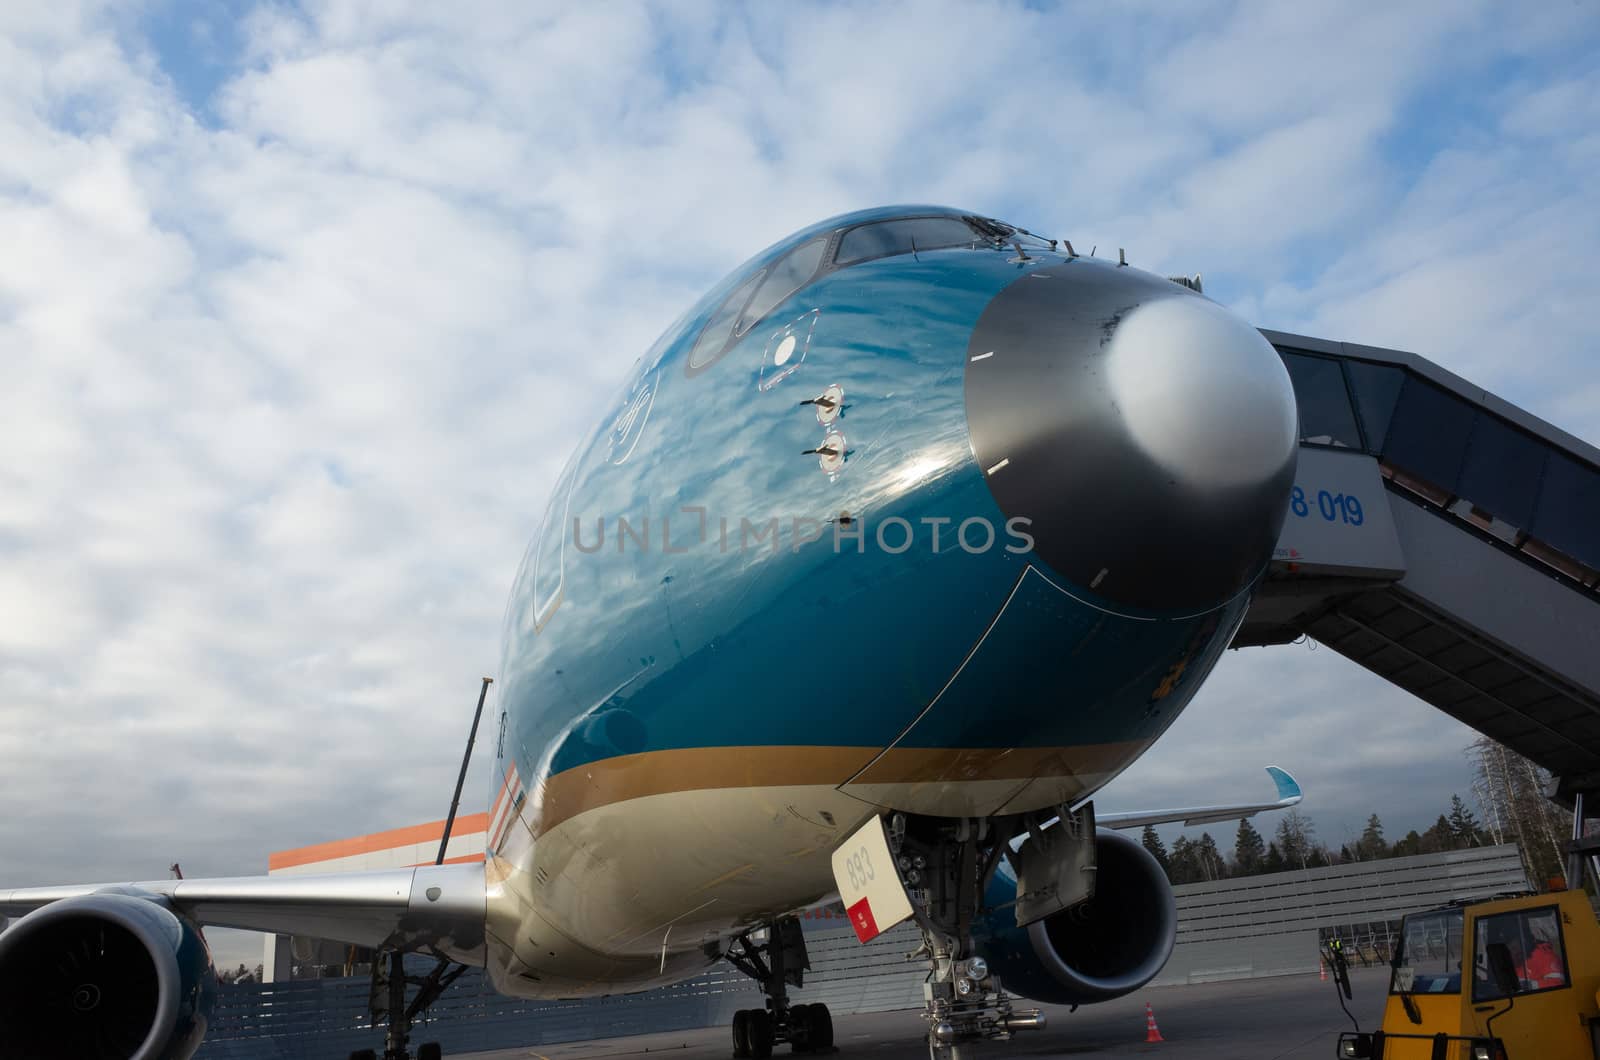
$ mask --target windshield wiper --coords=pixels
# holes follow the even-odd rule
[[[975,215],[966,215],[962,219],[976,230],[985,238],[999,247],[1014,242],[1016,236],[1025,236],[1048,246],[1052,250],[1056,249],[1058,241],[1052,238],[1041,236],[1026,229],[993,219]]]
[[[1421,1025],[1423,1021],[1420,1011],[1411,996],[1409,987],[1396,991],[1401,1000],[1403,1008],[1409,1021],[1414,1025]],[[1398,957],[1391,964],[1391,982],[1396,985],[1399,981],[1399,971],[1402,966]]]
[[[976,215],[966,215],[961,218],[984,238],[998,245],[1003,245],[1015,233],[1019,230],[1014,227],[998,221]]]

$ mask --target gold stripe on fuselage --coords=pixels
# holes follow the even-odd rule
[[[856,746],[750,746],[671,749],[616,756],[568,769],[546,780],[524,809],[526,824],[536,837],[583,813],[640,797],[698,790],[826,785],[837,787],[875,804],[884,788],[907,792],[999,781],[1015,781],[1015,789],[988,812],[1014,812],[1042,808],[1088,793],[1135,758],[1144,745],[1133,741],[1068,747],[1026,748],[868,748]],[[887,804],[913,812],[938,812],[937,806]],[[1028,786],[1037,779],[1056,783]]]

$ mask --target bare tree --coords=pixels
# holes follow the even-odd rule
[[[1559,809],[1545,798],[1543,791],[1546,774],[1531,761],[1486,737],[1480,737],[1470,746],[1469,753],[1474,760],[1473,791],[1485,816],[1485,828],[1496,841],[1514,840],[1519,847],[1525,870],[1531,881],[1539,883],[1562,873],[1562,844],[1568,825]]]

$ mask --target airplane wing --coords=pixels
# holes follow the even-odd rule
[[[460,864],[332,875],[266,876],[0,889],[0,916],[20,916],[57,901],[106,893],[166,898],[174,909],[198,925],[234,928],[318,938],[370,947],[426,951],[479,967],[483,964],[486,903],[484,865]]]
[[[1116,813],[1095,813],[1096,825],[1117,829],[1141,828],[1145,826],[1181,822],[1187,826],[1243,819],[1259,812],[1284,809],[1294,806],[1303,799],[1301,788],[1288,771],[1270,765],[1266,770],[1276,786],[1278,799],[1274,802],[1210,806]]]

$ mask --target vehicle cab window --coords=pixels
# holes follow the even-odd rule
[[[1473,1001],[1495,1000],[1506,996],[1495,982],[1488,966],[1487,953],[1489,944],[1501,943],[1506,945],[1520,983],[1519,995],[1564,987],[1570,983],[1565,957],[1558,910],[1556,905],[1481,917],[1477,919],[1474,942]]]
[[[1460,993],[1461,985],[1463,915],[1460,908],[1407,917],[1399,951],[1395,957],[1390,989],[1391,993],[1425,994]]]

